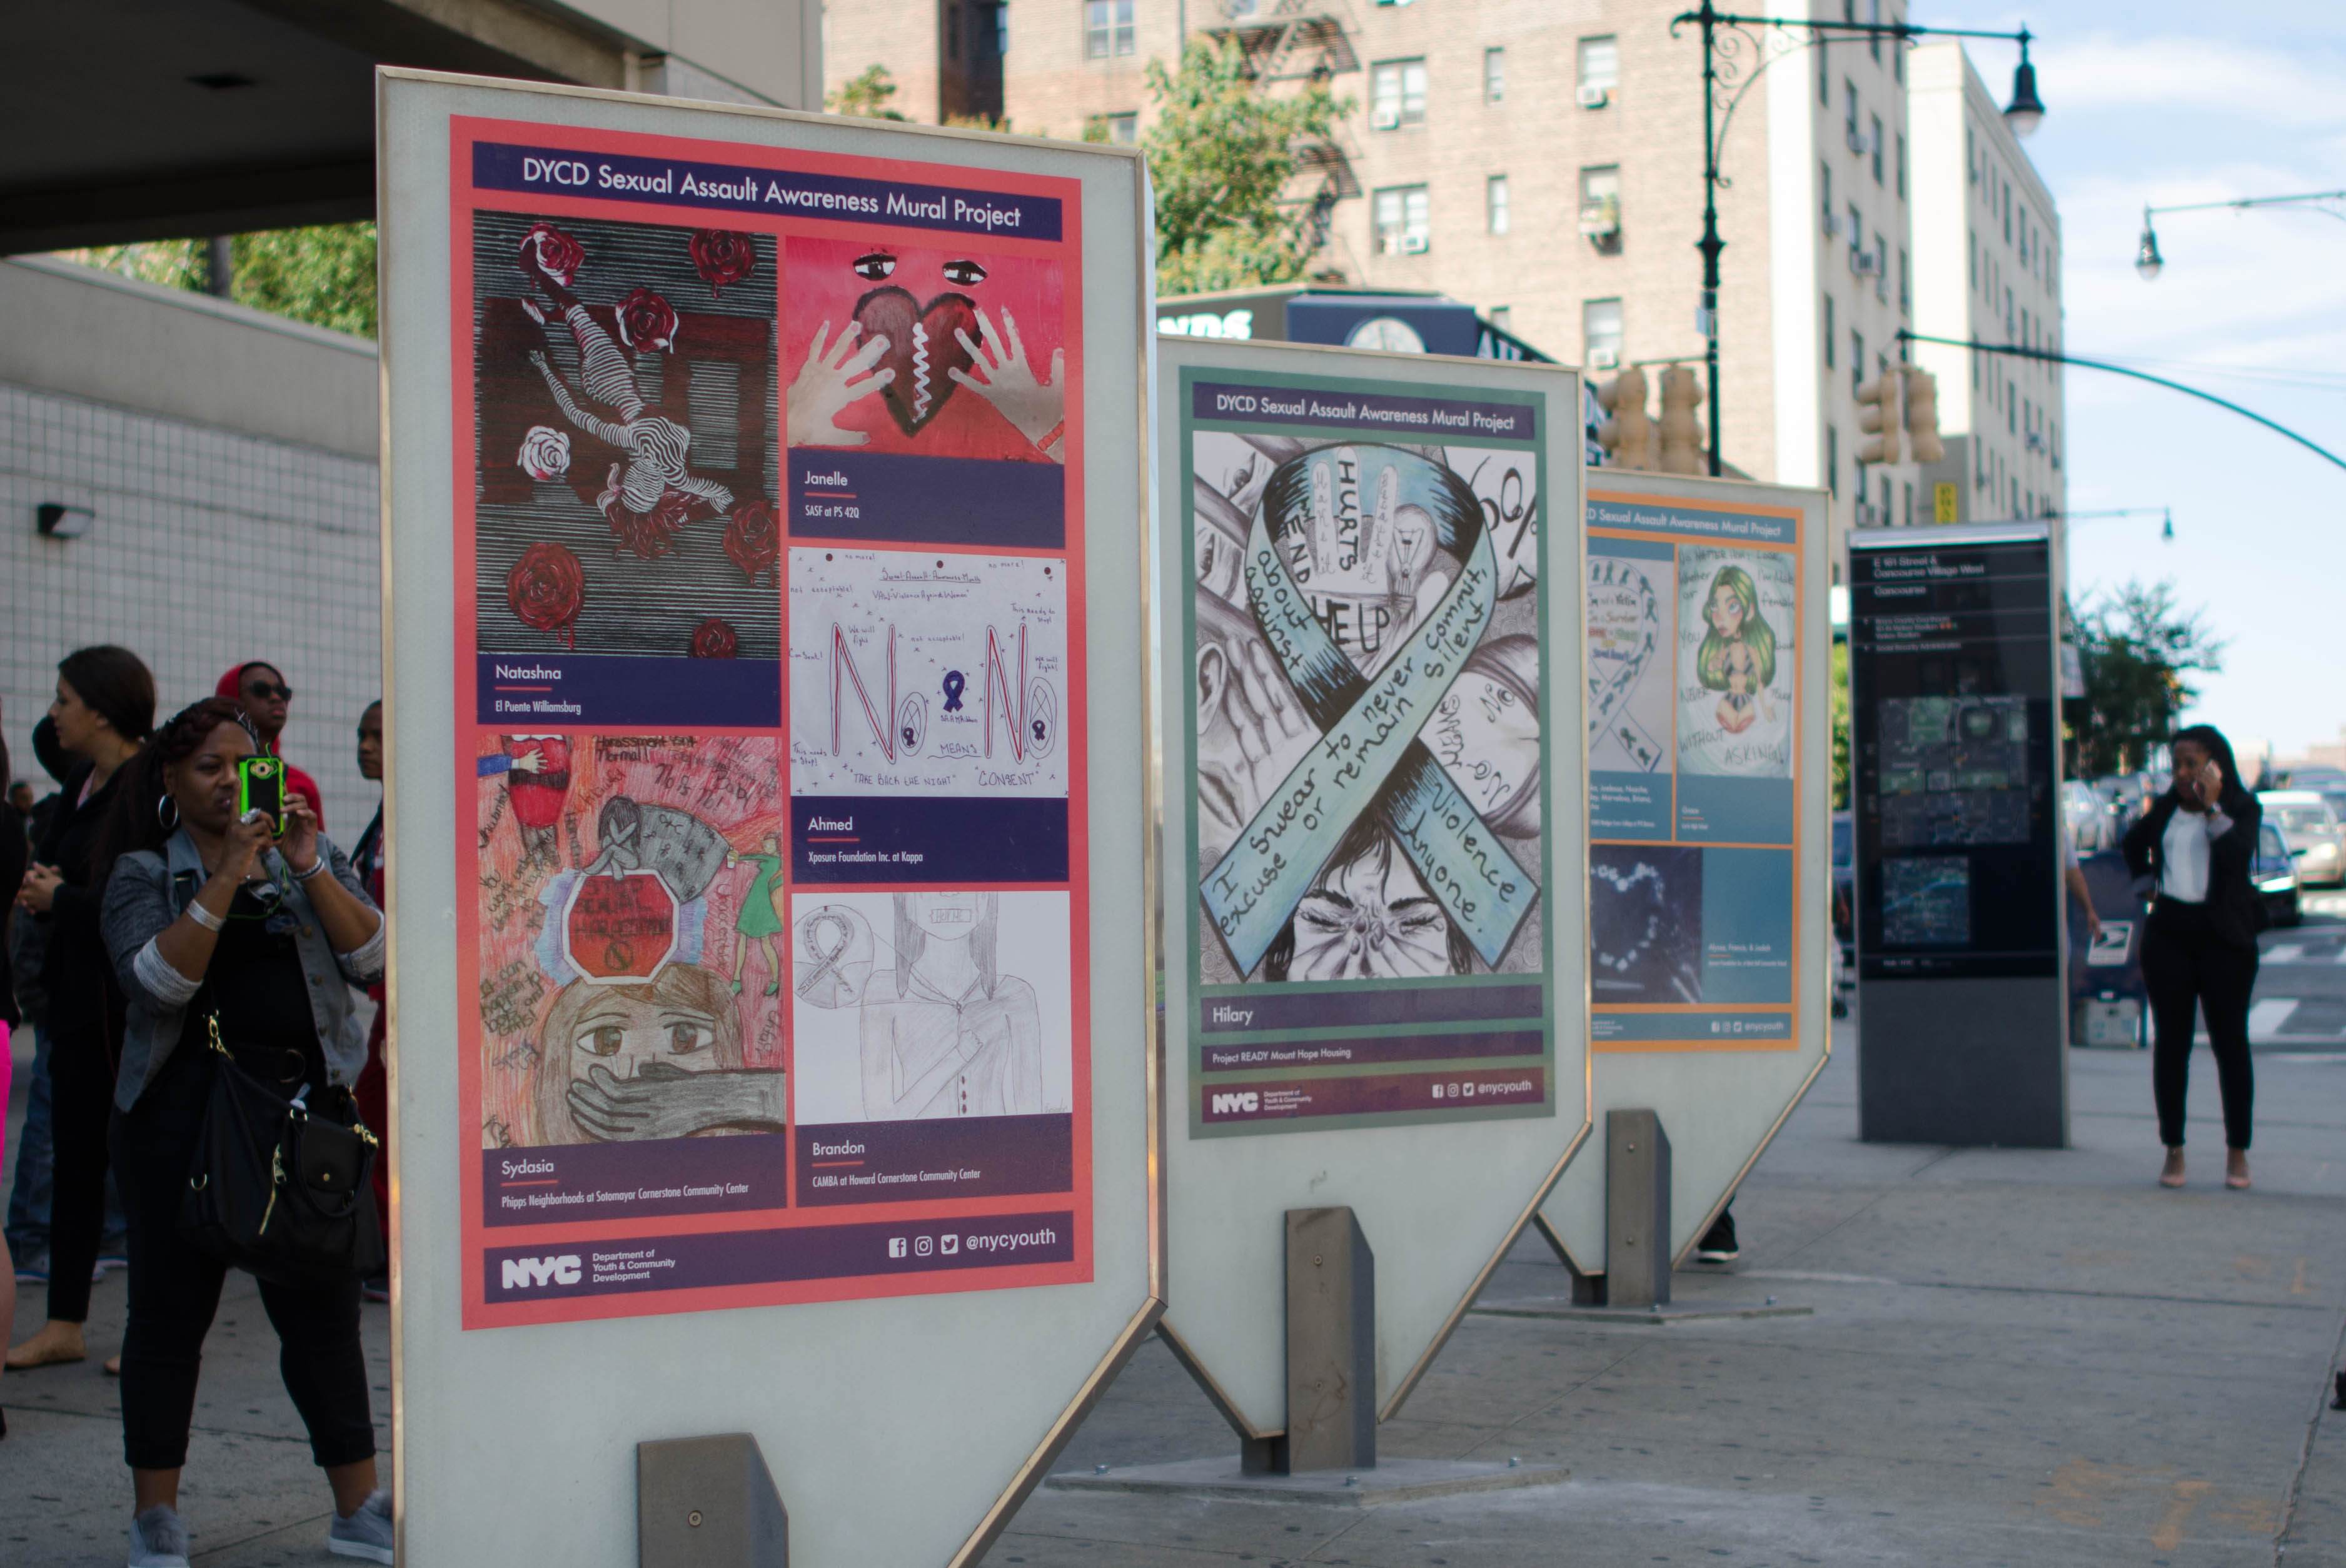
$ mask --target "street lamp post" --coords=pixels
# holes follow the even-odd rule
[[[2346,213],[2329,204],[2346,200],[2346,189],[2156,207],[2145,205],[2144,223],[2135,264],[2137,273],[2146,282],[2157,280],[2166,264],[2158,248],[2154,221],[2156,215],[2226,209],[2237,210],[2277,207],[2302,207],[2346,222]]]
[[[1726,246],[1718,228],[1717,189],[1731,183],[1720,173],[1723,143],[1737,105],[1760,74],[1782,56],[1841,38],[1890,38],[1899,45],[1923,36],[1967,37],[2016,42],[2021,49],[2011,102],[2004,110],[2006,121],[2017,137],[2031,136],[2045,115],[2027,51],[2033,36],[2025,25],[2015,33],[1918,25],[1903,23],[1861,23],[1739,15],[1719,10],[1712,0],[1704,0],[1699,7],[1672,19],[1671,35],[1691,23],[1701,30],[1705,160],[1704,229],[1697,246],[1704,262],[1699,326],[1704,335],[1708,402],[1709,473],[1722,473],[1719,297],[1721,282],[1720,257]],[[1807,40],[1766,56],[1756,37],[1749,40],[1757,64],[1746,76],[1740,67],[1739,40],[1749,27],[1806,33]]]

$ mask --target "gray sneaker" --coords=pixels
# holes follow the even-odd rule
[[[189,1568],[189,1536],[175,1510],[168,1505],[158,1505],[136,1515],[129,1529],[128,1568]]]
[[[358,1509],[347,1517],[337,1515],[330,1527],[327,1544],[331,1553],[388,1565],[394,1564],[394,1541],[390,1492],[378,1487]]]

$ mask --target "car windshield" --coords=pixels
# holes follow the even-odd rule
[[[2312,832],[2326,833],[2334,828],[2335,820],[2326,806],[2290,805],[2271,808],[2268,816],[2283,829],[2294,833]]]

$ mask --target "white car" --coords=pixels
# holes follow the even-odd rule
[[[2296,857],[2300,884],[2346,885],[2346,831],[2328,799],[2311,789],[2260,791],[2257,797],[2267,820],[2283,830]]]

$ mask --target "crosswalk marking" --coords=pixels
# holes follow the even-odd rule
[[[2266,964],[2283,964],[2301,962],[2305,952],[2304,945],[2297,943],[2278,943],[2267,950],[2262,956],[2262,962]]]
[[[2269,998],[2254,1002],[2249,1012],[2249,1031],[2251,1041],[2274,1039],[2282,1033],[2288,1022],[2298,1007],[2299,1000],[2291,998]]]

